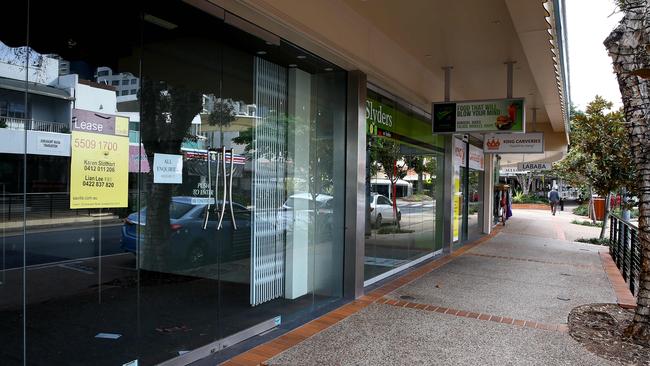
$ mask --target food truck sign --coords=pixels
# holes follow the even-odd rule
[[[478,101],[432,103],[432,122],[434,134],[447,133],[492,132],[498,132],[502,131],[523,133],[525,130],[525,111],[524,98],[517,98],[513,99],[505,99]]]

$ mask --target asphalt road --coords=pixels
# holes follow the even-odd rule
[[[100,241],[99,228],[95,226],[66,229],[52,229],[40,230],[27,233],[25,244],[26,248],[26,266],[38,265],[74,259],[93,257],[99,255]],[[4,236],[0,235],[0,270],[22,267],[23,261],[23,239],[22,234],[12,234]],[[121,224],[113,224],[102,227],[101,236],[101,255],[107,255],[124,252],[120,249]]]

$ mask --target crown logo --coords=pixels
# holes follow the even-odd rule
[[[489,150],[497,150],[499,147],[500,146],[500,142],[496,139],[495,140],[494,138],[487,141],[486,144]]]

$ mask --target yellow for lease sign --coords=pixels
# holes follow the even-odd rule
[[[95,208],[110,208],[127,207],[128,202],[129,141],[127,136],[120,136],[77,131],[72,131],[71,142],[71,169],[70,192],[70,209]]]

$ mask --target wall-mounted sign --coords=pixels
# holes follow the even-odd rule
[[[453,140],[453,162],[454,166],[459,167],[466,167],[466,154],[469,153],[469,168],[475,170],[484,170],[484,155],[483,150],[475,146],[471,145],[469,147],[469,152],[467,152],[466,147],[466,143],[459,139],[455,138]]]
[[[454,167],[465,167],[465,163],[466,159],[465,157],[466,151],[466,143],[459,139],[453,137],[453,154],[452,158]]]
[[[518,163],[517,166],[518,170],[524,171],[528,171],[532,170],[541,171],[551,170],[552,168],[552,163],[548,162],[526,162],[522,163]]]
[[[481,101],[453,102],[433,103],[432,110],[433,130],[433,134],[446,133],[489,132],[503,131],[518,132],[524,132],[525,122],[524,98],[517,98],[515,99],[505,99]]]
[[[390,105],[381,102],[369,94],[366,103],[366,117],[367,131],[369,135],[377,136],[391,139],[421,147],[435,147],[444,148],[444,139],[440,136],[434,136],[429,132],[431,131],[430,120],[413,113],[408,114],[401,110]],[[384,101],[395,103],[382,96],[377,97]]]
[[[95,208],[108,208],[127,207],[128,201],[129,142],[127,137],[96,133],[72,131],[70,194],[70,209]]]
[[[484,149],[485,153],[498,153],[502,154],[507,153],[544,153],[544,135],[541,133],[532,133],[520,134],[514,133],[490,134],[486,134],[484,138]]]
[[[33,142],[35,153],[42,155],[50,155],[65,156],[69,155],[70,147],[70,135],[44,132],[38,132],[34,131],[33,136]],[[28,136],[28,153],[30,149],[29,142],[30,136]]]
[[[79,109],[73,109],[72,119],[71,148],[70,191],[70,209],[95,208],[108,208],[127,207],[128,203],[129,143],[128,138],[128,118],[121,117],[120,132],[116,131],[116,116]],[[127,132],[123,131],[125,122]]]
[[[72,122],[72,131],[78,131],[99,134],[115,135],[115,115],[105,114],[79,109],[73,109]]]
[[[178,155],[155,153],[154,156],[154,164],[153,168],[154,174],[154,183],[159,184],[182,184],[183,159],[183,155]]]
[[[471,169],[483,171],[484,169],[484,155],[483,150],[470,144],[469,155],[469,168]]]
[[[524,171],[520,170],[516,167],[501,167],[499,173],[502,176],[511,176],[519,174],[525,174],[529,173],[528,171]]]

